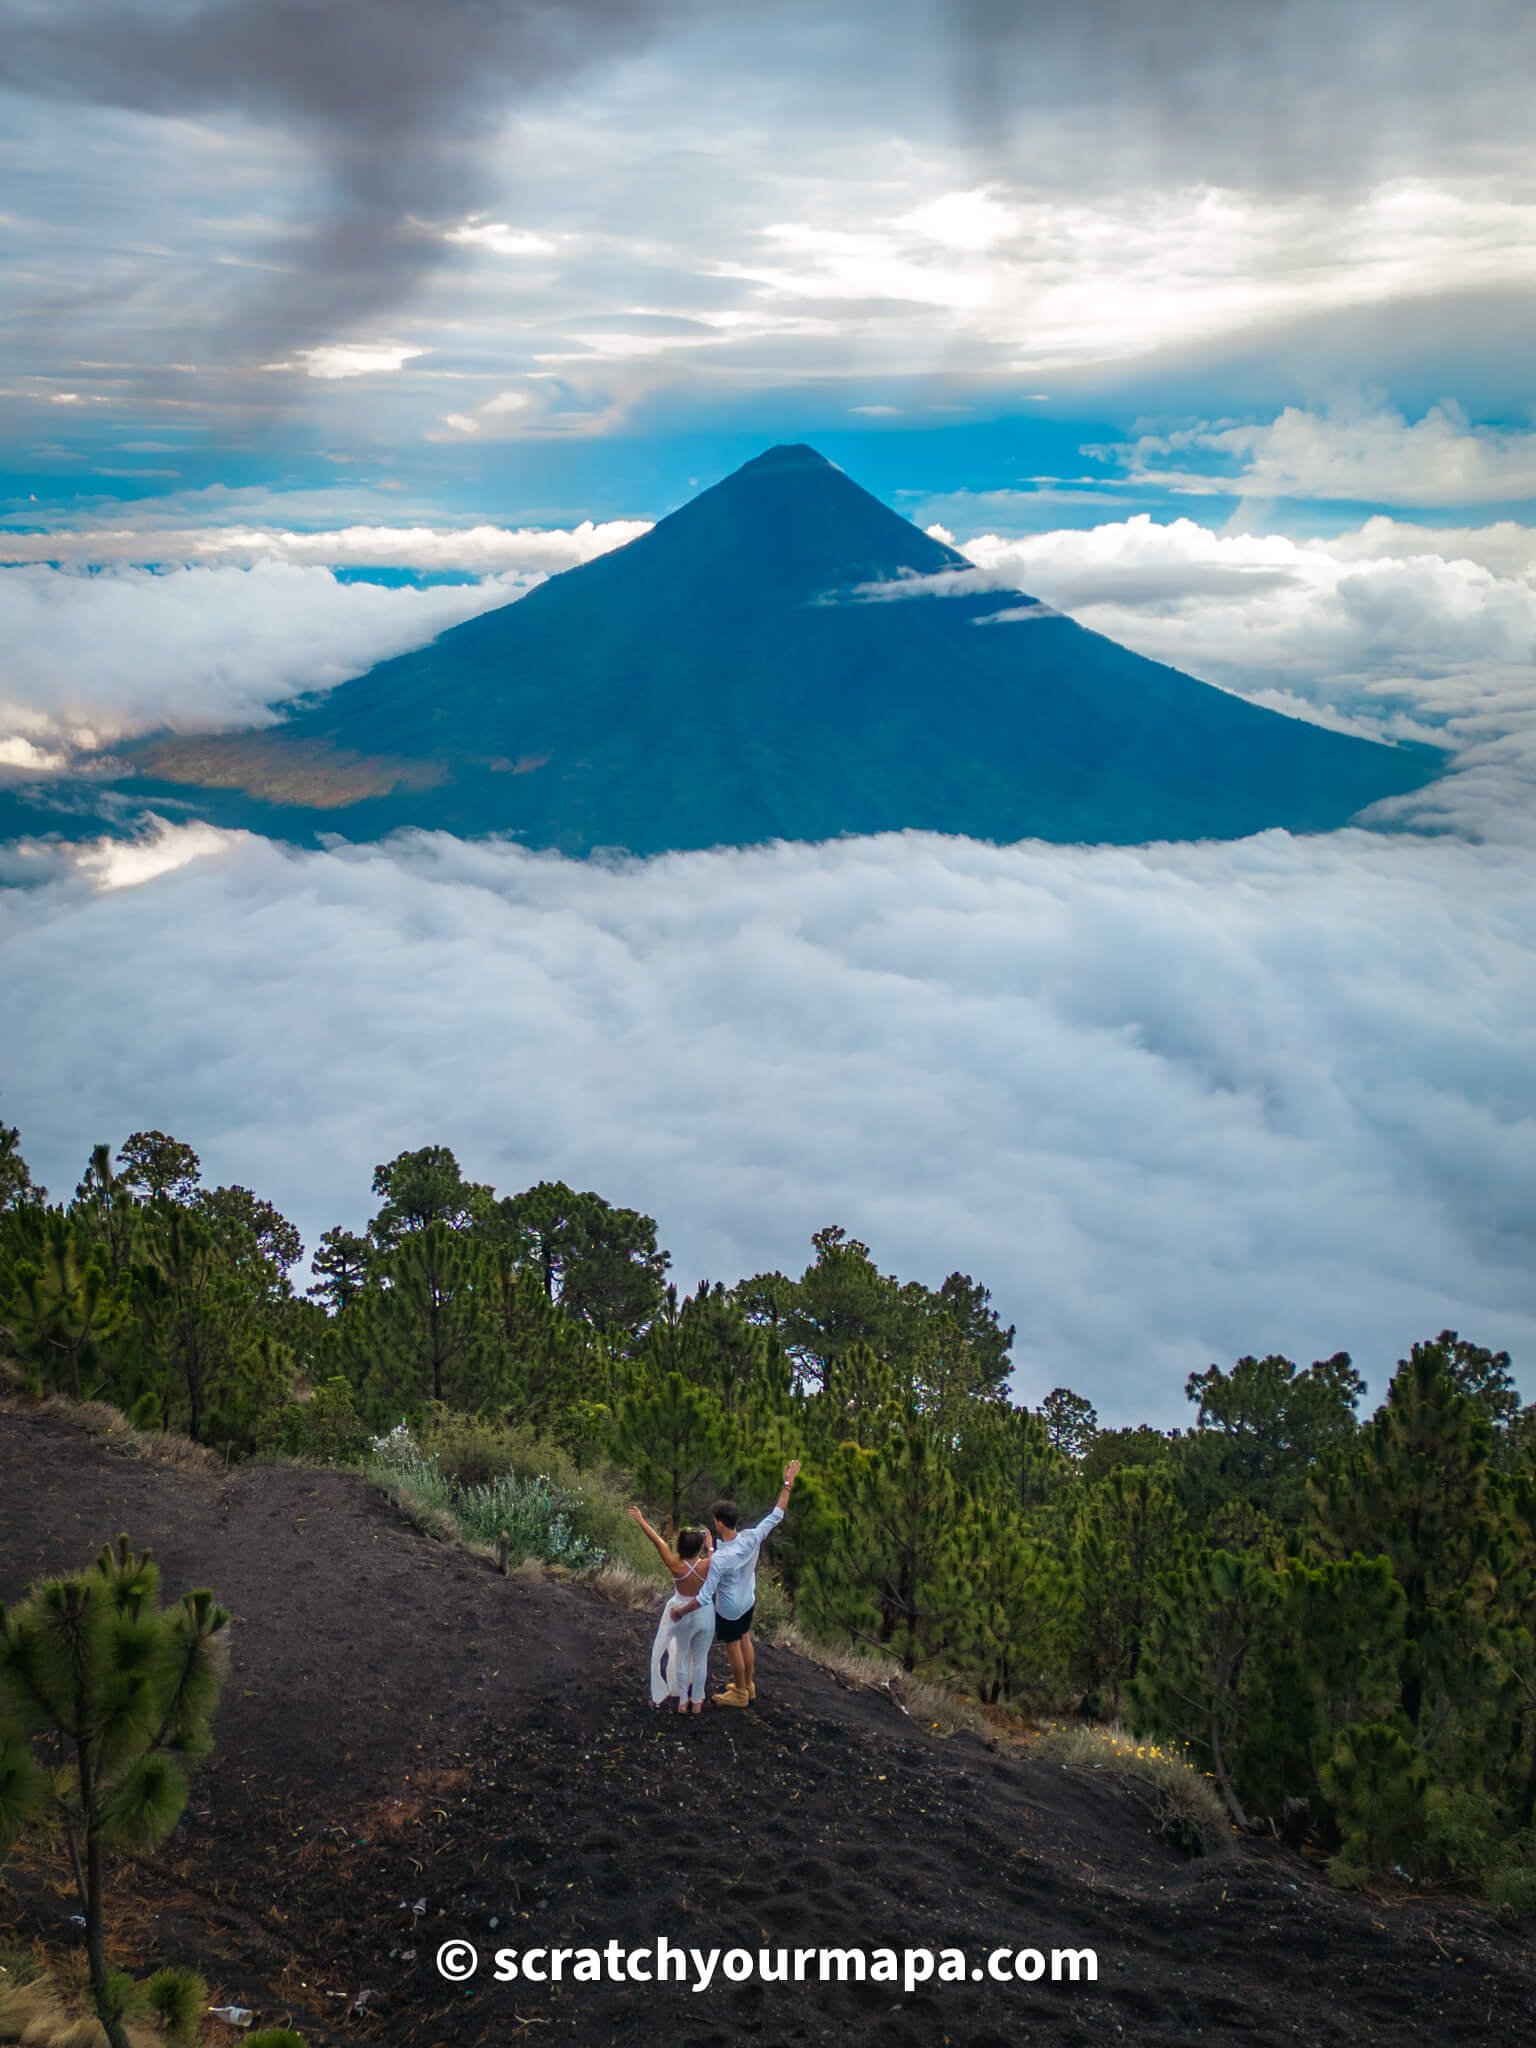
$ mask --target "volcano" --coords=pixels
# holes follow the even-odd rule
[[[294,839],[322,830],[365,840],[402,826],[514,835],[529,846],[581,854],[608,847],[639,853],[918,829],[990,839],[1126,843],[1336,828],[1366,805],[1426,783],[1439,761],[1431,750],[1373,743],[1283,715],[1128,651],[1019,593],[981,589],[966,558],[914,527],[805,445],[772,448],[631,542],[334,689],[264,731],[145,742],[133,753],[136,795],[170,792],[211,818]]]

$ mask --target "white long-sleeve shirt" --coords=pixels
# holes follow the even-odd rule
[[[757,1563],[762,1544],[784,1518],[784,1510],[776,1505],[759,1523],[738,1533],[728,1541],[718,1541],[707,1575],[698,1595],[701,1609],[713,1605],[722,1619],[739,1620],[755,1604]]]

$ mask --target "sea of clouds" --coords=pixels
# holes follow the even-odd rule
[[[404,1146],[446,1141],[471,1173],[506,1189],[555,1175],[656,1214],[683,1284],[805,1262],[811,1230],[836,1220],[867,1240],[884,1268],[935,1282],[956,1266],[985,1282],[1013,1323],[1022,1398],[1067,1380],[1114,1418],[1180,1419],[1184,1374],[1246,1351],[1353,1352],[1377,1388],[1410,1341],[1446,1326],[1514,1352],[1529,1397],[1536,1349],[1536,895],[1528,825],[1536,717],[1536,591],[1530,535],[1510,525],[1443,534],[1381,520],[1324,543],[1126,520],[1091,531],[966,542],[979,576],[1022,587],[1152,654],[1327,720],[1437,736],[1454,767],[1411,831],[1124,849],[984,845],[921,834],[597,865],[431,835],[306,853],[200,827],[167,828],[143,846],[9,853],[0,898],[0,1108],[42,1178],[67,1193],[92,1142],[156,1124],[195,1143],[211,1176],[253,1184],[315,1235],[367,1216],[372,1166]],[[418,591],[340,583],[313,564],[251,554],[252,566],[84,574],[38,564],[0,574],[0,626],[14,652],[0,737],[63,745],[81,731],[261,718],[272,703],[417,643],[557,564],[499,557],[500,583]]]

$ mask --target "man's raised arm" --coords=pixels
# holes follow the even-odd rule
[[[753,1533],[763,1541],[772,1531],[783,1520],[794,1484],[802,1467],[799,1460],[789,1462],[784,1471],[782,1487],[774,1507],[755,1527]]]

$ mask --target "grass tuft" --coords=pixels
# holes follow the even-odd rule
[[[1192,1761],[1182,1745],[1139,1738],[1118,1724],[1047,1723],[1030,1747],[1034,1755],[1073,1768],[1101,1771],[1119,1782],[1147,1808],[1155,1834],[1192,1857],[1212,1853],[1229,1839],[1230,1827],[1220,1799],[1208,1777]]]

